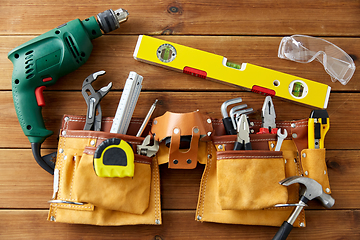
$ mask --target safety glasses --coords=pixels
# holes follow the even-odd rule
[[[277,57],[290,60],[301,63],[307,63],[312,62],[315,58],[323,65],[326,72],[331,76],[331,79],[334,83],[337,79],[341,84],[346,85],[353,75],[355,71],[355,65],[353,59],[344,51],[332,43],[323,39],[309,36],[301,35],[291,35],[293,36],[283,38],[280,44]]]

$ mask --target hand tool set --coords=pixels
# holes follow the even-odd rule
[[[225,101],[219,107],[223,119],[213,119],[199,111],[184,113],[167,112],[150,120],[157,105],[157,98],[144,119],[134,119],[133,115],[142,87],[143,76],[131,71],[127,79],[114,117],[103,117],[100,101],[111,90],[112,82],[96,91],[91,84],[106,72],[99,71],[89,75],[83,82],[82,93],[87,105],[86,116],[64,115],[56,153],[44,156],[40,155],[41,144],[52,132],[46,129],[41,114],[44,103],[42,93],[45,87],[53,84],[61,77],[75,70],[87,61],[92,49],[91,40],[116,29],[128,18],[127,10],[119,9],[115,11],[111,9],[97,15],[97,20],[93,17],[81,21],[77,19],[64,24],[16,48],[9,53],[9,59],[15,64],[12,80],[14,104],[22,128],[31,143],[35,160],[47,171],[54,174],[54,191],[47,220],[58,222],[105,225],[161,224],[161,209],[159,165],[165,164],[174,169],[195,169],[198,163],[206,165],[201,181],[196,216],[197,221],[241,224],[279,226],[289,216],[288,220],[284,222],[274,239],[285,239],[293,227],[305,227],[305,215],[303,208],[309,200],[317,198],[327,207],[333,206],[326,164],[324,139],[329,127],[329,116],[326,110],[312,110],[309,119],[293,121],[277,121],[272,95],[319,108],[327,108],[330,86],[246,63],[240,64],[231,63],[224,57],[143,35],[139,36],[133,56],[138,60],[176,70],[206,79],[216,80],[237,86],[241,86],[266,95],[261,111],[261,121],[250,118],[254,110],[243,103],[240,97]],[[30,69],[23,72],[17,69]]]

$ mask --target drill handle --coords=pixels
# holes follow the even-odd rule
[[[25,135],[26,135],[31,143],[41,143],[49,136],[53,134],[53,132],[46,129],[45,126],[42,114],[42,107],[46,105],[43,96],[43,91],[45,88],[45,84],[42,83],[42,80],[32,78],[31,80],[17,78],[13,80],[13,86],[12,90],[14,103],[19,122]],[[52,78],[51,82],[55,82],[57,80]],[[49,80],[48,84],[51,84]]]

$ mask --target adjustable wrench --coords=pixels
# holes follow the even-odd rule
[[[152,135],[147,135],[142,143],[142,144],[137,146],[137,152],[140,156],[141,155],[149,157],[152,157],[158,152],[159,148],[159,142],[154,139],[154,144],[150,146],[150,142]]]

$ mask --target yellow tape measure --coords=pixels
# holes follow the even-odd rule
[[[126,141],[116,138],[112,138],[104,141],[98,146],[95,152],[94,157],[94,167],[96,175],[100,177],[121,177],[119,178],[128,177],[134,177],[134,153],[132,147]]]

